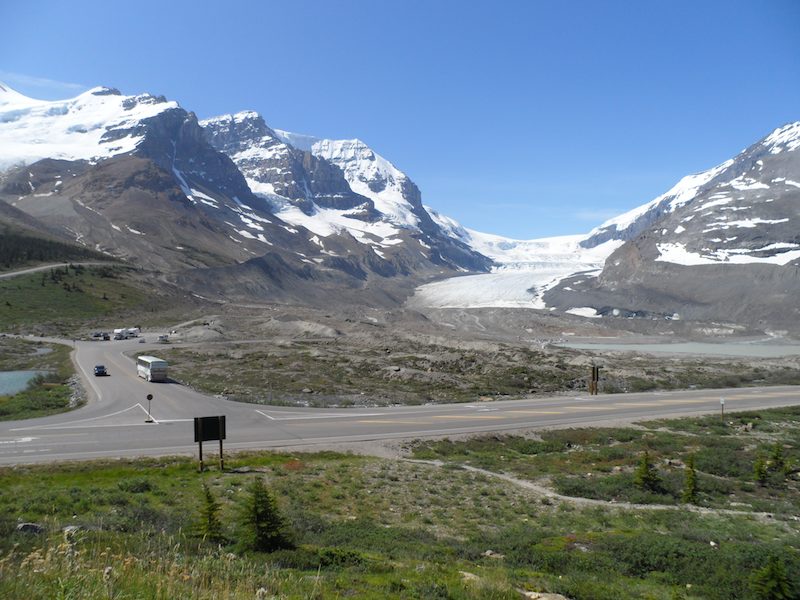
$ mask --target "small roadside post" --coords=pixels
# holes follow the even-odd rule
[[[725,400],[724,398],[720,398],[721,415],[721,419],[724,420],[724,414]]]
[[[204,472],[204,465],[202,449],[202,441],[219,440],[219,459],[220,471],[224,470],[223,447],[223,441],[226,437],[226,418],[224,414],[219,416],[203,417],[194,417],[194,441],[199,444],[199,471]]]
[[[153,398],[153,394],[147,394],[146,399],[148,403],[147,415],[148,417],[145,421],[145,423],[153,423],[154,421],[152,417],[151,410],[151,402]]]

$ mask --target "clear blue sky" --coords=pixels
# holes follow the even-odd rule
[[[359,137],[411,176],[421,188],[425,203],[473,228],[520,239],[585,232],[611,216],[644,203],[667,190],[683,175],[716,165],[786,122],[800,120],[800,0],[542,1],[356,0],[302,1],[76,1],[7,0],[0,4],[0,79],[29,96],[51,98],[69,97],[97,84],[117,87],[125,94],[148,92],[167,95],[202,118],[245,109],[258,110],[273,127],[326,137]]]

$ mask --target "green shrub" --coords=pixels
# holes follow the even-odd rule
[[[148,492],[153,489],[152,483],[146,478],[133,478],[135,479],[123,480],[118,483],[119,489],[125,492],[138,494]]]

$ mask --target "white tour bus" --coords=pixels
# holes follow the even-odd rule
[[[167,381],[167,362],[154,356],[139,356],[137,359],[137,370],[138,376],[150,381]]]

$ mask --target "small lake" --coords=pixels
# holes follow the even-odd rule
[[[582,342],[568,342],[556,344],[563,347],[595,351],[608,351],[654,353],[669,353],[703,355],[734,356],[752,358],[775,358],[789,356],[800,355],[800,345],[736,342],[721,343],[699,342],[653,343],[621,343],[580,341]]]
[[[40,374],[45,374],[45,371],[37,371],[4,371],[0,372],[0,396],[5,395],[12,395],[24,390],[27,386],[31,379]]]

